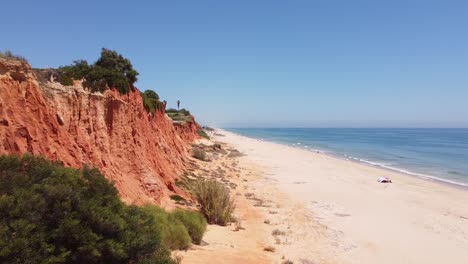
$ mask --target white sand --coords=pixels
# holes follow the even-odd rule
[[[428,263],[468,263],[468,191],[402,174],[297,148],[243,137],[224,131],[220,131],[224,136],[215,139],[230,144],[248,156],[243,158],[260,166],[264,172],[265,182],[256,185],[256,190],[282,207],[277,217],[278,226],[290,230],[284,239],[282,253],[295,260],[306,259],[318,263]],[[382,184],[377,182],[379,176],[388,176],[393,180],[393,184]]]

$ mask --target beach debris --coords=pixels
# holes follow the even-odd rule
[[[276,237],[275,238],[275,244],[279,244],[277,245],[281,244],[281,242],[280,238]]]
[[[275,248],[272,246],[268,246],[264,248],[264,251],[273,252],[275,252]]]
[[[383,177],[379,177],[377,181],[380,183],[392,183],[391,179],[387,177],[381,176]]]
[[[286,232],[282,231],[278,229],[274,229],[272,232],[272,235],[275,236],[281,236],[286,235]]]
[[[303,258],[299,259],[300,263],[303,264],[316,264],[317,262],[311,260],[305,259],[301,259]]]
[[[350,216],[350,214],[340,213],[335,213],[336,216],[342,217],[346,217]]]
[[[234,230],[232,231],[238,232],[236,231],[245,230],[245,229],[242,225],[241,219],[237,217],[235,217],[234,224]]]
[[[294,181],[293,184],[304,184],[308,182],[302,181]]]
[[[250,192],[246,193],[244,195],[247,199],[250,198],[254,197],[254,193]]]

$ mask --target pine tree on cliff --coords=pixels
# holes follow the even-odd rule
[[[180,104],[180,100],[177,100],[177,107],[179,111]]]
[[[94,64],[90,64],[85,60],[77,60],[72,65],[59,68],[61,74],[61,78],[60,82],[64,85],[72,85],[74,80],[79,80],[84,79],[83,86],[90,88],[93,93],[97,91],[102,92],[109,88],[116,88],[120,93],[125,94],[131,91],[131,87],[137,80],[138,73],[133,67],[130,61],[115,51],[103,48],[101,51],[101,56]]]

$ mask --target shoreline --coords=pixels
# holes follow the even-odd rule
[[[278,214],[270,215],[268,209],[255,206],[256,210],[273,219],[271,228],[275,227],[285,232],[279,244],[275,258],[285,255],[296,263],[305,260],[312,260],[304,263],[464,263],[468,260],[468,214],[468,194],[466,190],[436,181],[428,180],[360,162],[338,158],[322,152],[316,152],[268,141],[254,139],[223,130],[216,130],[225,137],[215,136],[213,140],[223,142],[247,155],[239,159],[243,163],[251,163],[258,167],[260,175],[259,179],[248,184],[256,186],[249,189],[257,196],[276,205]],[[390,177],[395,182],[391,184],[376,183],[377,176],[382,174]]]
[[[283,146],[295,149],[307,151],[314,153],[326,155],[330,157],[342,160],[353,162],[364,165],[384,170],[391,172],[403,174],[411,177],[440,184],[461,190],[468,191],[468,183],[464,183],[442,178],[437,176],[424,174],[416,172],[412,172],[407,170],[403,168],[395,168],[384,165],[378,164],[378,162],[369,161],[361,158],[355,157],[345,154],[334,153],[326,150],[311,148],[299,147],[296,142],[292,145],[272,140],[247,136],[239,133],[219,128],[216,128],[216,130],[223,133],[227,132],[235,135],[241,137],[243,137],[261,142],[266,142]]]

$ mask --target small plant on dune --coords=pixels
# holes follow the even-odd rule
[[[191,238],[193,243],[198,245],[201,243],[202,239],[207,227],[207,222],[203,215],[198,212],[178,209],[171,214],[177,220],[181,222],[186,227]]]
[[[227,188],[220,183],[216,181],[212,180],[205,180],[201,179],[196,181],[192,187],[192,192],[194,196],[200,205],[200,210],[210,224],[216,224],[224,226],[228,223],[233,221],[234,219],[233,215],[232,215],[235,208],[235,201],[231,197]]]
[[[193,153],[193,157],[200,160],[205,161],[207,160],[206,153],[203,149],[196,147],[195,146],[192,150]]]

